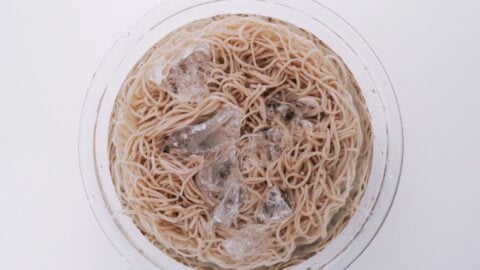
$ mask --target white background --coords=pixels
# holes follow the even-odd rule
[[[143,14],[159,2],[154,0],[132,1],[122,0],[28,1],[1,0],[0,6],[0,269],[126,269],[126,265],[102,233],[89,209],[82,187],[77,159],[77,133],[83,98],[94,71],[114,41]],[[379,234],[351,269],[480,269],[480,5],[479,1],[444,1],[324,0],[323,2],[349,21],[369,42],[387,69],[396,90],[404,120],[405,150],[403,173],[397,197],[391,212]]]

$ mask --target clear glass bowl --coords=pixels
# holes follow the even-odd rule
[[[295,269],[343,269],[349,266],[363,251],[373,239],[387,216],[395,196],[401,171],[403,151],[403,140],[401,116],[392,85],[380,61],[364,39],[342,18],[318,2],[309,0],[293,1],[271,0],[272,1],[246,0],[214,1],[210,0],[165,1],[146,14],[114,44],[104,59],[94,76],[84,102],[79,138],[79,149],[81,173],[87,198],[95,217],[106,235],[125,260],[127,264],[136,269],[186,269],[188,268],[164,254],[145,238],[122,209],[110,177],[107,146],[109,121],[115,98],[127,74],[142,55],[156,42],[173,30],[191,21],[221,14],[236,14],[240,13],[264,15],[289,22],[314,34],[341,56],[356,78],[365,97],[371,116],[374,140],[372,169],[368,184],[357,211],[340,234],[327,244],[325,248],[307,260],[290,268]]]

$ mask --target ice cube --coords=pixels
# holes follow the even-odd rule
[[[271,161],[275,161],[282,155],[283,151],[287,148],[290,136],[287,131],[280,128],[273,127],[273,128],[268,129],[254,135],[249,138],[250,145],[248,148],[251,153],[263,160]]]
[[[203,192],[209,196],[213,197],[217,197],[223,192],[228,181],[234,181],[237,175],[239,175],[238,168],[237,153],[233,147],[221,152],[215,156],[213,161],[202,168],[197,175],[196,180],[197,184]]]
[[[236,233],[233,237],[225,239],[223,243],[225,250],[229,255],[233,259],[238,261],[248,256],[255,254],[262,249],[262,243],[268,235],[265,225],[253,224],[245,227],[236,232]]]
[[[165,65],[166,60],[164,58],[160,58],[154,68],[150,71],[149,75],[149,80],[156,84],[157,85],[161,85],[162,81],[166,78],[170,69],[170,67]]]
[[[267,111],[267,117],[271,119],[278,117],[286,124],[290,123],[293,119],[299,116],[299,110],[293,105],[291,103],[283,102],[274,99],[270,99],[266,101]]]
[[[223,146],[233,144],[240,136],[240,126],[243,115],[241,111],[232,105],[226,104],[220,109],[221,110],[209,119],[201,123],[188,126],[176,132],[169,137],[168,144],[181,151],[193,154],[204,153],[208,151],[212,151],[218,149]]]
[[[257,217],[258,222],[263,222],[278,221],[283,219],[290,215],[293,212],[289,206],[282,196],[282,193],[278,187],[274,186],[267,191],[264,196],[265,201],[264,202]]]
[[[286,147],[286,142],[288,139],[288,133],[278,128],[270,128],[265,132],[264,136],[266,140],[267,155],[270,161],[271,160],[275,160],[279,158]]]
[[[151,78],[156,84],[165,86],[170,92],[174,96],[180,100],[197,102],[204,98],[209,92],[207,84],[207,78],[209,71],[209,65],[211,57],[207,44],[199,43],[194,47],[186,48],[180,55],[179,59],[173,59],[167,66],[163,65],[155,67],[151,74]]]
[[[229,182],[226,188],[222,199],[218,205],[215,208],[213,212],[213,218],[212,216],[213,223],[219,225],[223,227],[229,227],[235,219],[238,213],[240,207],[241,201],[241,194],[243,191],[243,187],[241,182],[237,181]]]

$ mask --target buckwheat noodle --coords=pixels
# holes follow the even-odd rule
[[[227,268],[240,269],[279,269],[299,263],[323,249],[326,244],[339,233],[356,210],[369,176],[372,153],[372,140],[370,118],[362,95],[356,81],[340,57],[313,35],[289,23],[265,17],[246,15],[225,15],[194,21],[171,33],[157,43],[144,55],[127,76],[117,97],[110,122],[109,148],[110,168],[114,186],[126,213],[146,237],[161,250],[178,261],[197,269]],[[195,180],[200,170],[211,162],[209,154],[182,153],[167,143],[168,139],[181,129],[208,120],[226,105],[232,106],[241,111],[240,137],[234,142],[242,181],[249,195],[242,200],[238,213],[230,226],[212,226],[212,213],[221,199],[202,191]],[[175,61],[196,44],[205,44],[203,57],[208,54],[208,65],[201,67],[200,74],[208,93],[187,100],[163,83],[152,81],[152,69]],[[291,214],[284,218],[262,223],[257,218],[267,190],[272,186],[279,187],[291,209]],[[249,232],[262,241],[255,248],[255,252],[247,254],[241,259],[236,259],[225,249],[225,240],[245,233],[244,228],[253,225],[261,226],[261,233]],[[263,152],[262,147],[255,147],[254,139],[267,130],[280,131],[274,155]],[[271,110],[283,106],[291,111],[284,114]]]

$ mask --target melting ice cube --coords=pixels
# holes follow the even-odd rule
[[[176,132],[168,139],[168,143],[175,148],[187,153],[196,154],[214,150],[222,146],[229,144],[233,144],[240,136],[240,126],[243,115],[241,111],[232,105],[225,104],[219,112],[209,119],[201,123],[188,126]]]
[[[280,157],[282,153],[286,146],[286,141],[288,137],[288,134],[284,131],[278,128],[271,128],[265,132],[264,136],[266,141],[266,145],[265,146],[267,151],[267,155],[269,159],[270,160],[275,160]]]
[[[218,224],[224,227],[229,227],[237,216],[241,201],[241,194],[243,190],[242,184],[238,181],[234,181],[229,183],[225,190],[225,192],[221,201],[216,207],[213,212],[213,223]]]
[[[262,159],[273,161],[279,158],[287,147],[289,138],[289,134],[285,131],[279,128],[274,127],[257,134],[251,137],[251,141],[250,150]]]
[[[267,235],[265,225],[257,225],[249,225],[243,228],[236,233],[233,237],[225,239],[223,245],[226,251],[232,259],[236,260],[240,260],[250,255],[254,255],[256,252],[260,251],[262,247],[262,243],[265,239]]]
[[[299,115],[299,113],[296,107],[289,103],[281,102],[274,99],[270,99],[266,101],[267,111],[267,117],[271,119],[277,117],[279,117],[283,122],[287,124],[291,122],[293,119]]]
[[[267,191],[265,195],[265,200],[263,205],[256,219],[261,222],[277,221],[283,219],[291,214],[292,210],[291,209],[283,198],[282,193],[278,187],[274,186]]]
[[[235,148],[231,148],[226,151],[221,152],[216,156],[212,162],[201,169],[196,177],[196,181],[198,185],[207,195],[217,197],[220,193],[224,191],[227,182],[237,180],[233,179],[240,173],[237,172],[238,168],[237,153]]]
[[[199,101],[207,95],[209,91],[207,85],[207,77],[209,70],[209,65],[211,57],[207,44],[199,43],[194,47],[185,49],[180,55],[180,58],[171,62],[166,68],[165,65],[158,66],[152,71],[151,78],[156,84],[162,85],[168,89],[175,96],[179,99],[185,101]]]

